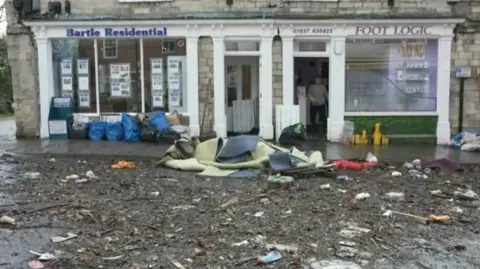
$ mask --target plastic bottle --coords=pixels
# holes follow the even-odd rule
[[[258,257],[257,262],[258,265],[263,264],[267,264],[275,262],[281,259],[282,257],[281,253],[277,251],[273,251],[264,256]]]

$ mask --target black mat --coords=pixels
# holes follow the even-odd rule
[[[217,156],[217,161],[221,163],[239,163],[248,161],[248,157],[250,153],[256,151],[258,143],[261,138],[258,136],[244,135],[233,137],[228,139],[220,150]]]

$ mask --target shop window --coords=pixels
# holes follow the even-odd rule
[[[98,68],[99,84],[99,93],[100,113],[137,112],[142,112],[141,85],[141,72],[140,49],[140,39],[119,39],[114,42],[109,42],[113,40],[105,40],[103,45],[110,45],[105,47],[102,53],[109,57],[99,57]],[[118,53],[118,57],[112,57],[114,52],[107,52],[106,49],[114,48],[113,44],[115,44],[115,54]]]
[[[164,53],[174,53],[176,50],[176,44],[175,40],[163,40],[162,44],[163,52]]]
[[[323,41],[299,41],[298,43],[297,41],[296,51],[303,52],[322,52],[326,51],[327,44]]]
[[[52,42],[52,57],[53,61],[52,65],[54,94],[57,97],[61,96],[65,97],[69,97],[73,99],[75,113],[97,113],[96,106],[97,101],[96,90],[95,56],[94,40],[90,39],[54,39]]]
[[[347,40],[346,49],[346,93],[345,106],[347,112],[373,112],[436,111],[437,81],[438,41],[430,39],[386,40],[373,40]]]
[[[103,41],[103,58],[108,59],[117,58],[118,49],[117,44],[117,40],[115,39],[106,39],[104,40]]]
[[[258,41],[226,41],[225,44],[225,50],[228,51],[259,51],[260,49],[260,42]]]
[[[187,112],[187,87],[186,56],[185,39],[170,40],[150,39],[143,39],[144,55],[145,106],[145,112],[164,111],[170,112],[175,111],[182,113]],[[164,48],[161,50],[157,49],[160,47]]]

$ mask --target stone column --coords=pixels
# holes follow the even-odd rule
[[[260,108],[259,112],[260,120],[260,131],[259,135],[265,139],[274,139],[272,106],[273,104],[273,69],[272,65],[273,63],[272,51],[273,41],[273,36],[268,37],[262,37],[260,47],[261,56],[260,57],[260,87],[259,91],[260,103],[259,102]]]
[[[8,59],[11,69],[13,96],[13,102],[12,107],[15,113],[16,131],[17,138],[29,138],[38,137],[40,119],[38,111],[39,109],[37,72],[38,72],[35,56],[35,48],[32,42],[31,33],[29,29],[23,26],[15,25],[15,21],[8,25],[6,39],[8,51]]]
[[[187,36],[186,44],[187,56],[187,81],[188,103],[187,108],[189,115],[189,125],[192,136],[200,136],[199,115],[199,92],[198,61],[198,36]]]
[[[293,36],[282,36],[282,64],[283,72],[282,70],[283,76],[282,80],[283,82],[283,105],[291,106],[294,105],[294,68],[293,45]]]
[[[329,105],[328,130],[327,137],[329,141],[337,142],[340,140],[343,129],[344,122],[345,102],[345,53],[346,37],[332,37],[331,42],[331,48],[332,50],[330,58],[329,87],[330,88],[329,95]]]
[[[225,77],[224,36],[217,36],[212,38],[213,44],[213,55],[214,91],[214,131],[216,132],[216,136],[224,138],[227,137],[226,123],[225,100]]]
[[[40,68],[38,70],[39,85],[40,115],[40,138],[49,138],[49,127],[48,120],[51,98],[54,97],[52,58],[52,50],[51,41],[46,38],[37,38],[36,43],[37,43],[38,65]]]
[[[437,144],[441,145],[445,145],[450,142],[451,130],[450,122],[449,118],[450,114],[450,81],[451,59],[451,54],[452,36],[445,36],[438,39],[438,60],[437,73],[438,71],[437,80],[437,106],[436,110],[438,114],[437,129],[436,134],[437,140]]]

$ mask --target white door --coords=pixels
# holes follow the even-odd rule
[[[258,95],[259,57],[249,57],[227,56],[225,59],[225,85],[225,101],[227,117],[227,131],[234,132],[248,132],[254,127],[258,127]]]

